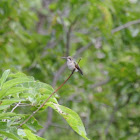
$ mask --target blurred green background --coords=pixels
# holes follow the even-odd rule
[[[67,78],[70,73],[65,64],[65,60],[61,59],[61,56],[74,56],[77,61],[81,56],[80,66],[84,73],[82,77],[79,73],[75,73],[71,79],[66,84],[58,93],[59,97],[59,103],[70,108],[79,114],[85,126],[87,132],[87,136],[92,140],[138,140],[140,137],[140,0],[52,0],[0,0],[0,75],[5,69],[10,69],[14,72],[21,71],[30,76],[34,76],[36,79],[49,84],[56,88]],[[45,111],[35,116],[43,127],[37,134],[50,140],[82,140],[83,138],[76,134],[60,116],[50,108]]]

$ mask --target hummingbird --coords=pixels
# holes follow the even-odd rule
[[[71,56],[67,56],[69,57],[62,57],[63,59],[67,59],[67,65],[70,70],[74,70],[75,68],[75,71],[81,73],[79,74],[83,75],[83,73],[79,66]]]

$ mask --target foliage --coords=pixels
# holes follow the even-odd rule
[[[136,140],[139,138],[140,104],[140,55],[139,56],[140,48],[140,26],[139,22],[131,25],[131,22],[140,20],[139,15],[140,0],[134,0],[71,0],[67,1],[61,0],[36,0],[32,1],[22,0],[1,0],[0,5],[0,37],[0,65],[1,67],[0,72],[2,76],[0,83],[1,83],[0,99],[2,100],[0,107],[1,114],[0,131],[1,135],[12,139],[21,137],[27,139],[31,136],[35,139],[39,139],[38,134],[42,132],[41,136],[46,139],[56,140],[59,136],[59,140],[76,140],[83,139],[68,127],[67,123],[78,133],[84,137],[85,131],[82,124],[78,125],[79,121],[79,117],[75,120],[75,116],[79,115],[85,127],[88,137],[92,140],[96,139],[109,140]],[[16,127],[32,113],[51,93],[53,89],[50,85],[56,88],[66,79],[70,73],[64,66],[65,61],[61,59],[61,56],[66,56],[66,54],[73,56],[77,59],[82,56],[80,66],[84,73],[84,76],[75,73],[64,87],[59,90],[58,94],[49,100],[49,104],[56,112],[45,110],[47,106],[41,109],[29,122],[24,125],[24,130],[20,129],[17,131]],[[75,124],[74,127],[67,117],[67,112],[72,115],[68,115]],[[21,103],[12,113],[11,111],[19,102]],[[43,133],[40,125],[46,128]],[[116,31],[117,27],[122,27],[120,30]],[[81,132],[79,132],[79,126],[82,126]],[[10,71],[5,69],[10,69],[14,74],[10,73]],[[34,83],[34,78],[38,80]],[[29,106],[21,106],[23,105],[31,105]],[[77,114],[73,113],[74,110]],[[66,120],[65,122],[62,117]]]
[[[38,123],[34,117],[33,117],[31,123],[30,121],[25,124],[25,129],[21,130],[19,129],[17,130],[16,126],[20,125],[26,117],[28,115],[24,114],[13,113],[14,110],[18,104],[23,104],[21,103],[35,107],[35,109],[45,101],[53,91],[52,87],[44,83],[37,81],[35,81],[33,77],[29,77],[25,75],[22,73],[10,74],[10,70],[6,70],[3,74],[0,80],[1,82],[1,89],[0,93],[1,105],[1,113],[0,117],[1,123],[7,126],[4,131],[1,131],[1,134],[9,138],[18,139],[28,138],[29,140],[32,139],[37,140],[42,138],[35,136],[31,131],[36,132],[40,127]],[[72,128],[80,135],[87,139],[85,130],[82,122],[80,118],[77,113],[76,113],[70,109],[59,105],[55,97],[52,97],[46,104],[46,106],[49,106],[55,109],[59,114],[63,116]],[[11,111],[11,109],[12,103],[17,104]],[[20,135],[19,131],[25,132]],[[43,96],[46,98],[41,98]],[[10,130],[7,128],[10,127]],[[0,128],[2,130],[4,128]]]

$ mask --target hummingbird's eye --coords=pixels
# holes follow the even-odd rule
[[[68,59],[71,60],[71,58]]]

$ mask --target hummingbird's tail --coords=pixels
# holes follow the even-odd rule
[[[76,66],[76,68],[77,68],[79,73],[82,75],[83,75],[83,73],[81,69],[80,70],[79,66]]]
[[[83,73],[81,69],[77,71],[82,75],[83,75]]]

